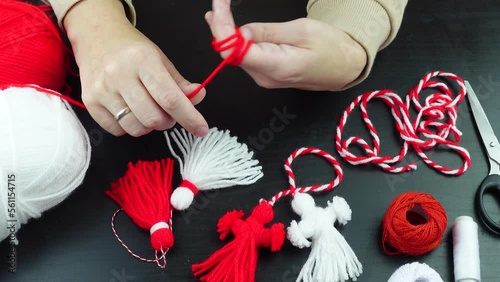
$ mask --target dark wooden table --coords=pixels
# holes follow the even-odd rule
[[[110,230],[110,218],[118,206],[104,194],[110,183],[123,174],[129,161],[158,159],[169,156],[163,133],[157,132],[138,139],[129,137],[115,138],[105,133],[83,112],[78,112],[93,141],[93,159],[85,183],[62,204],[23,227],[19,233],[20,244],[17,249],[17,272],[14,276],[7,271],[8,242],[0,243],[0,250],[4,263],[0,263],[0,281],[63,281],[102,282],[163,281],[195,281],[190,270],[191,264],[203,260],[223,244],[218,240],[215,226],[219,218],[228,210],[241,208],[247,211],[262,197],[268,197],[287,186],[287,179],[282,167],[284,160],[295,148],[313,146],[326,150],[339,158],[333,142],[336,126],[345,107],[359,94],[376,89],[391,88],[403,95],[430,71],[441,70],[458,74],[472,83],[496,131],[500,135],[498,123],[500,103],[500,2],[488,0],[476,1],[441,1],[422,0],[410,2],[398,37],[390,47],[380,53],[371,75],[363,84],[342,93],[307,92],[290,89],[268,90],[260,88],[239,68],[228,68],[209,85],[207,98],[199,107],[211,126],[228,129],[245,143],[267,128],[277,111],[285,110],[294,116],[285,127],[270,138],[252,146],[264,168],[265,177],[254,185],[229,189],[201,196],[190,214],[175,213],[174,220],[176,238],[175,247],[168,253],[168,267],[163,271],[155,265],[143,263],[130,256],[117,241]],[[425,262],[438,271],[445,281],[453,281],[452,243],[448,240],[430,253],[421,257],[388,256],[381,250],[381,219],[391,201],[401,193],[411,190],[430,193],[443,204],[449,218],[449,228],[458,215],[471,215],[477,220],[472,199],[479,184],[488,171],[488,163],[469,111],[469,104],[461,103],[458,124],[464,134],[461,144],[471,152],[472,168],[460,177],[448,177],[436,172],[410,154],[406,160],[417,160],[419,168],[415,171],[401,175],[388,174],[372,166],[352,166],[342,160],[345,178],[335,191],[315,196],[318,203],[324,204],[334,195],[344,196],[353,210],[353,219],[341,231],[364,265],[364,272],[359,281],[386,281],[399,266],[412,261]],[[202,16],[210,7],[210,1],[176,0],[163,1],[137,0],[138,28],[158,44],[187,78],[194,81],[202,81],[221,60],[210,46],[211,36]],[[285,21],[304,16],[306,1],[256,0],[234,2],[234,14],[238,24],[256,21]],[[309,249],[299,250],[287,242],[280,253],[260,252],[256,281],[293,281],[309,253]],[[480,225],[481,266],[483,282],[499,281],[500,238],[490,234]],[[306,156],[294,165],[300,185],[328,182],[334,177],[332,170],[320,159]],[[397,152],[398,144],[388,109],[375,103],[370,109],[383,143],[383,152]],[[152,256],[147,232],[140,230],[122,213],[116,223],[123,238],[137,252],[146,256]],[[277,220],[288,224],[295,216],[286,199],[276,205]],[[453,154],[439,151],[431,156],[436,160],[457,167],[461,160]],[[358,117],[354,117],[347,130],[351,134],[367,135]],[[488,197],[489,210],[499,216],[498,201]],[[448,227],[445,239],[451,239]]]

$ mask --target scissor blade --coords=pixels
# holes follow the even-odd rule
[[[467,89],[467,95],[477,127],[482,139],[489,157],[492,161],[496,162],[497,167],[490,169],[498,171],[500,164],[500,144],[482,107],[478,99],[469,82],[465,80],[466,91]]]

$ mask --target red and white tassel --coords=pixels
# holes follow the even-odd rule
[[[336,220],[339,224],[344,225],[351,220],[352,211],[344,198],[336,196],[329,202],[327,208],[317,207],[312,196],[304,193],[295,193],[292,202],[292,208],[301,218],[300,222],[292,221],[290,226],[287,230],[287,236],[290,242],[295,246],[301,249],[307,247],[311,247],[311,251],[309,257],[300,272],[296,282],[310,282],[314,281],[329,282],[343,282],[351,279],[355,282],[362,273],[362,265],[354,252],[345,239],[334,226]]]
[[[174,208],[178,210],[186,210],[192,203],[194,198],[199,191],[224,188],[235,186],[253,184],[263,176],[262,169],[258,160],[253,159],[253,152],[249,150],[246,144],[238,142],[236,137],[231,136],[228,130],[221,131],[216,128],[211,128],[206,136],[202,137],[198,137],[191,134],[184,130],[173,129],[169,134],[165,132],[167,143],[172,155],[178,160],[183,181],[174,191],[171,198],[171,202]],[[172,145],[172,141],[176,144],[180,154],[176,153]]]
[[[111,189],[105,192],[108,196],[121,206],[121,209],[117,210],[113,216],[111,223],[113,232],[118,240],[129,253],[138,259],[145,262],[153,262],[163,269],[166,265],[166,253],[174,245],[174,239],[172,231],[172,209],[170,203],[170,196],[172,192],[172,179],[174,163],[172,159],[167,158],[160,161],[139,161],[135,164],[129,163],[127,171],[124,176],[111,184]],[[155,252],[156,259],[145,259],[133,253],[119,237],[115,229],[114,222],[115,217],[122,210],[140,227],[149,231],[151,244]]]

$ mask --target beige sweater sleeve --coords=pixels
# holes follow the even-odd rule
[[[347,33],[363,47],[367,54],[367,64],[361,75],[354,81],[345,87],[344,89],[351,87],[366,79],[370,72],[378,52],[389,45],[395,37],[400,27],[403,16],[408,0],[309,0],[307,7],[308,18],[319,20],[333,25]]]
[[[84,0],[44,0],[51,5],[58,20],[60,28],[64,30],[63,24],[62,24],[65,16],[70,9],[79,2]],[[133,5],[131,0],[120,0],[123,2],[126,13],[128,18],[135,27],[136,24],[136,13]],[[107,1],[109,0],[102,0]]]

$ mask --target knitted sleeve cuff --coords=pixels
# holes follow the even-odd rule
[[[308,18],[317,20],[331,24],[345,32],[360,44],[364,48],[367,55],[367,64],[358,78],[342,89],[346,89],[358,84],[367,78],[373,66],[377,52],[389,45],[395,37],[400,27],[405,8],[408,0],[309,0],[307,7]]]
[[[46,0],[52,7],[56,16],[58,20],[59,27],[64,31],[63,21],[65,16],[71,8],[79,2],[85,0]],[[127,17],[134,26],[136,25],[136,12],[131,0],[120,0],[123,2]]]

